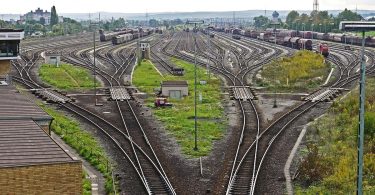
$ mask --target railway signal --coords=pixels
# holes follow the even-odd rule
[[[195,125],[194,124],[195,129],[195,133],[194,150],[198,150],[197,141],[197,59],[196,55],[197,51],[196,40],[196,36],[194,36],[194,75],[195,79],[194,84],[194,111],[195,115],[194,119]],[[199,20],[197,21],[187,21],[186,24],[194,24],[196,30],[197,27],[197,24],[203,24],[204,22],[203,20]],[[193,31],[194,33],[194,30]]]
[[[353,21],[345,21],[340,23],[340,30],[349,31],[357,31],[362,32],[362,44],[361,53],[360,84],[360,95],[359,100],[360,98],[359,118],[358,141],[358,152],[357,185],[357,194],[362,195],[363,193],[362,179],[363,175],[363,162],[364,128],[364,124],[365,102],[365,80],[366,66],[364,61],[365,39],[365,31],[375,31],[375,22]]]

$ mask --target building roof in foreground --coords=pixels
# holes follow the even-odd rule
[[[11,86],[0,86],[0,120],[11,119],[9,120],[20,119],[30,119],[38,121],[39,120],[50,120],[53,118],[33,102],[23,95],[19,93],[20,92]]]
[[[71,158],[49,135],[36,124],[33,120],[29,119],[30,120],[0,120],[0,167],[7,167],[26,166],[42,164],[47,164],[64,163],[76,161]]]

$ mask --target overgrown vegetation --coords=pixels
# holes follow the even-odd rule
[[[309,51],[299,51],[291,57],[282,58],[264,66],[264,67],[260,73],[261,77],[257,79],[257,83],[261,86],[274,88],[275,87],[279,90],[300,90],[304,91],[315,88],[321,84],[323,84],[324,79],[329,72],[330,67],[324,62],[324,58],[322,55]]]
[[[91,184],[92,184],[90,180],[90,179],[87,178],[87,172],[86,174],[84,170],[82,174],[83,184],[83,195],[91,195]]]
[[[48,84],[59,89],[65,90],[80,89],[88,89],[94,87],[93,78],[89,71],[83,68],[74,66],[69,64],[63,64],[58,67],[54,65],[43,64],[39,70],[39,75],[42,80]],[[97,84],[98,86],[98,81]]]
[[[343,102],[335,102],[326,116],[317,121],[310,127],[307,139],[307,153],[300,166],[300,175],[299,184],[296,190],[296,194],[355,194],[356,186],[357,162],[358,106],[358,92],[349,95]],[[363,181],[365,194],[375,194],[375,98],[375,79],[371,79],[367,82],[366,99],[365,132],[364,153],[364,170]]]
[[[185,69],[185,75],[181,77],[171,76],[166,76],[163,78],[155,69],[152,63],[145,61],[141,63],[141,65],[136,67],[133,77],[133,84],[137,86],[139,90],[146,92],[150,95],[147,101],[148,106],[153,108],[153,112],[158,119],[164,124],[166,128],[176,139],[178,143],[179,143],[184,154],[194,157],[208,155],[212,148],[213,141],[222,138],[224,129],[226,123],[223,116],[223,107],[220,101],[221,97],[220,80],[212,75],[209,81],[205,69],[199,68],[198,69],[197,73],[199,80],[207,80],[207,85],[198,85],[197,89],[202,95],[202,101],[197,104],[199,121],[198,122],[198,151],[194,151],[194,98],[194,65],[188,63],[180,60],[172,59],[173,63]],[[164,80],[187,80],[189,85],[189,96],[188,96],[181,100],[169,100],[174,106],[170,108],[154,108],[153,104],[155,94],[153,93],[154,89],[160,87],[160,82]]]
[[[110,165],[110,162],[103,149],[95,138],[90,134],[82,129],[77,121],[71,118],[66,116],[61,112],[57,111],[49,106],[43,104],[39,104],[39,106],[54,118],[51,127],[53,131],[63,139],[65,143],[66,143],[77,151],[77,153],[90,163],[93,166],[104,175],[105,179],[105,189],[108,194],[114,194],[113,188],[114,189],[112,177],[112,169]]]

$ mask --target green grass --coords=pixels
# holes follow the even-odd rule
[[[323,84],[330,70],[330,66],[324,62],[324,58],[322,55],[309,51],[299,51],[291,57],[286,57],[275,61],[269,64],[265,65],[260,73],[261,73],[262,78],[257,80],[257,84],[264,87],[269,87],[273,90],[275,86],[278,91],[304,91],[314,89],[320,85]]]
[[[86,178],[87,176],[87,174],[84,170],[82,174],[83,184],[83,195],[91,195],[91,184],[92,184],[90,179]]]
[[[39,106],[54,118],[51,127],[53,131],[63,139],[65,143],[66,143],[77,151],[77,153],[90,163],[93,166],[104,175],[105,179],[105,189],[108,194],[113,194],[113,187],[112,182],[111,169],[108,158],[105,153],[104,150],[93,136],[86,131],[82,129],[77,121],[69,117],[64,115],[62,112],[58,111],[51,107],[41,103],[39,103]],[[85,187],[87,184],[85,182]]]
[[[154,68],[153,64],[148,61],[141,62],[141,65],[136,67],[133,77],[133,84],[139,88],[140,90],[148,93],[149,97],[146,101],[149,107],[153,107],[153,112],[157,119],[161,121],[169,132],[175,137],[181,148],[183,153],[191,157],[196,157],[208,155],[211,151],[213,142],[222,138],[226,126],[226,122],[223,115],[224,111],[221,101],[221,82],[218,78],[211,75],[211,79],[209,80],[205,69],[198,68],[197,75],[199,79],[208,81],[206,85],[198,85],[197,90],[202,93],[202,102],[199,102],[197,106],[199,120],[198,121],[198,151],[194,151],[194,94],[194,66],[184,61],[172,59],[173,63],[185,69],[185,75],[181,77],[171,76],[166,76],[163,78]],[[154,108],[153,103],[155,97],[154,93],[154,89],[160,87],[160,82],[163,80],[187,80],[189,85],[189,95],[181,100],[169,100],[174,106],[170,108]]]
[[[367,31],[365,35],[368,36],[373,36],[371,37],[375,36],[375,31],[369,31],[368,33]],[[361,37],[362,37],[362,32],[357,32],[356,34]]]
[[[307,152],[299,168],[300,174],[299,184],[296,187],[296,194],[355,194],[356,186],[357,162],[357,141],[358,119],[358,88],[342,102],[334,102],[327,115],[315,122],[309,129],[306,142],[309,143]],[[375,79],[370,79],[367,81],[366,92],[365,136],[364,147],[364,169],[363,178],[364,194],[375,194],[375,99]]]
[[[74,66],[69,64],[63,64],[58,67],[53,65],[43,64],[39,70],[39,75],[42,80],[48,84],[56,88],[63,90],[80,89],[84,89],[93,88],[94,84],[93,82],[93,78],[89,71],[83,68]]]

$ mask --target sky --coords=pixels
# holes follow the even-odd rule
[[[128,13],[163,12],[183,12],[206,11],[229,11],[252,10],[308,10],[312,10],[313,4],[313,0],[12,0],[2,4],[0,7],[0,13],[5,14],[23,14],[39,7],[42,9],[50,11],[51,5],[55,5],[58,13],[77,13],[110,12]],[[375,0],[320,0],[320,10],[341,10],[345,8],[353,10],[356,8],[356,3],[359,10],[375,10]]]

